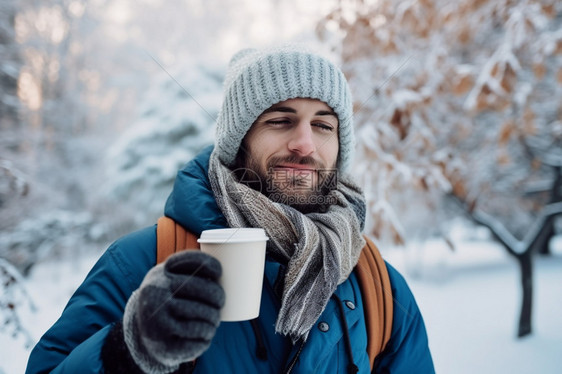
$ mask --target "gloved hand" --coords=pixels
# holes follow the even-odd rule
[[[138,366],[146,372],[157,373],[166,373],[176,370],[181,363],[190,361],[201,355],[208,348],[220,322],[220,310],[224,304],[225,296],[222,288],[217,281],[222,271],[220,263],[214,257],[197,250],[187,250],[172,255],[163,263],[156,266],[148,272],[140,286],[133,294],[127,303],[123,319],[124,338],[131,355]]]

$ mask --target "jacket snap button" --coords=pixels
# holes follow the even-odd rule
[[[324,322],[320,322],[318,325],[319,330],[323,332],[327,332],[329,330],[329,326],[328,323]]]
[[[356,308],[355,304],[351,301],[347,300],[349,301],[345,301],[346,306],[350,309],[353,310]]]

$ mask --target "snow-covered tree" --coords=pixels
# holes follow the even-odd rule
[[[154,223],[157,218],[163,214],[163,208],[167,197],[170,193],[178,170],[202,149],[212,143],[214,135],[214,126],[222,98],[223,71],[212,64],[183,64],[179,70],[171,72],[162,71],[155,84],[147,92],[142,102],[139,115],[113,145],[106,159],[107,167],[107,176],[103,191],[113,201],[119,201],[123,207],[129,209],[135,225],[145,225]]]
[[[17,81],[21,64],[18,47],[16,42],[15,31],[16,0],[5,0],[0,3],[0,129],[7,130],[14,126],[16,121],[18,108],[17,91]]]
[[[11,55],[18,56],[18,65],[14,65],[14,59],[1,60],[3,71],[12,72],[17,83],[15,91],[2,90],[3,98],[8,96],[16,102],[17,111],[9,125],[2,119],[0,149],[0,257],[9,261],[17,269],[25,274],[36,262],[65,251],[72,252],[86,247],[86,242],[95,237],[99,239],[104,235],[90,235],[91,227],[84,227],[81,216],[88,205],[87,196],[96,187],[92,182],[92,166],[100,145],[91,139],[104,109],[91,103],[96,86],[91,73],[101,66],[95,66],[96,60],[88,61],[95,51],[86,49],[82,43],[91,42],[95,47],[95,12],[88,12],[84,1],[51,0],[40,2],[20,0],[1,3],[5,9],[10,3],[12,13],[2,13],[2,18],[11,14],[13,42],[10,46]],[[70,232],[76,244],[70,245],[67,237]],[[8,48],[3,48],[5,54]]]
[[[416,1],[344,2],[326,18],[320,29],[339,29],[344,36],[339,47],[345,72],[351,80],[356,102],[355,110],[360,153],[356,167],[365,177],[364,185],[369,186],[370,207],[377,218],[371,224],[372,232],[380,237],[386,227],[399,239],[426,223],[436,227],[442,219],[426,216],[435,211],[433,203],[429,212],[418,205],[419,198],[439,205],[441,192],[450,192],[488,208],[497,198],[483,194],[501,189],[506,198],[520,197],[525,184],[549,174],[537,158],[528,157],[522,140],[532,143],[541,138],[554,153],[560,149],[562,131],[560,95],[562,90],[562,34],[559,3],[554,1],[464,1],[453,3],[428,0]],[[519,201],[515,204],[500,204],[494,208],[506,218],[505,222],[521,238],[534,210]],[[522,214],[513,214],[506,209],[517,209]],[[425,226],[419,232],[428,232]]]
[[[24,285],[24,283],[18,271],[8,262],[0,257],[0,283],[2,286],[0,300],[0,334],[9,334],[15,339],[19,338],[20,336],[24,338],[24,344],[29,347],[34,343],[27,328],[20,318],[21,309],[35,310],[35,306]]]
[[[362,175],[371,214],[369,229],[376,237],[383,238],[387,232],[397,243],[418,236],[443,234],[452,208],[447,196],[456,196],[470,213],[483,212],[511,234],[513,244],[524,239],[533,223],[547,215],[543,209],[550,197],[524,193],[531,184],[543,181],[554,185],[556,178],[556,160],[562,160],[562,4],[556,1],[465,0],[450,2],[444,0],[344,1],[319,25],[319,32],[336,31],[342,38],[337,48],[355,94],[355,110],[360,152],[356,166],[357,172]]]

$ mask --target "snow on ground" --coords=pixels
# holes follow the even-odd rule
[[[21,316],[25,326],[30,332],[35,344],[41,336],[58,318],[67,302],[84,278],[99,256],[99,252],[93,254],[47,262],[36,265],[27,280],[26,287],[34,302],[36,309],[35,313],[27,308]],[[25,348],[25,340],[21,336],[15,341],[0,333],[0,374],[24,374],[27,361],[31,348]]]
[[[404,274],[417,299],[425,319],[437,373],[450,374],[478,373],[483,374],[526,374],[530,373],[551,374],[562,372],[562,238],[556,241],[554,257],[548,258],[537,258],[535,265],[535,288],[533,316],[534,335],[523,339],[516,339],[516,332],[520,295],[517,264],[495,244],[485,241],[462,242],[453,252],[440,242],[429,242],[412,249],[382,251],[385,258]],[[24,322],[35,340],[57,319],[73,291],[81,282],[98,255],[94,254],[78,259],[70,259],[37,265],[27,282],[27,286],[36,303],[37,312],[24,315]],[[0,374],[18,374],[24,372],[29,352],[24,346],[23,339],[12,340],[0,334]]]
[[[520,304],[520,292],[518,264],[496,244],[484,241],[464,242],[453,252],[441,242],[427,242],[420,248],[384,254],[385,258],[405,275],[423,313],[437,373],[452,374],[478,373],[483,374],[549,374],[562,373],[562,236],[554,243],[555,253],[551,258],[537,257],[535,263],[533,318],[533,335],[520,339],[516,338]],[[411,276],[415,261],[416,277]]]

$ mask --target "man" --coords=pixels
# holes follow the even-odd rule
[[[365,202],[361,191],[345,173],[351,162],[353,148],[352,103],[347,82],[339,69],[322,57],[291,48],[261,51],[245,50],[234,56],[225,81],[225,97],[218,121],[215,146],[205,150],[180,171],[165,208],[165,214],[196,235],[207,229],[227,227],[262,227],[269,237],[260,315],[256,320],[220,323],[219,313],[224,301],[224,293],[217,281],[221,273],[220,263],[200,251],[182,251],[156,266],[156,229],[152,227],[127,236],[114,243],[99,260],[70,301],[58,322],[46,333],[31,353],[27,372],[183,373],[300,373],[371,372],[367,350],[367,336],[361,291],[354,268],[365,243],[362,233],[365,216]],[[421,314],[403,278],[388,264],[395,304],[391,338],[386,348],[375,360],[373,371],[381,373],[434,373],[433,365]]]

